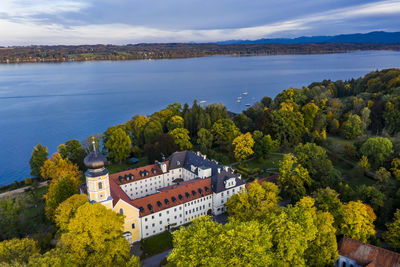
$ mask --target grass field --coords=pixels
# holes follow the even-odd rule
[[[246,168],[250,169],[254,169],[258,168],[261,169],[274,168],[278,168],[279,166],[279,161],[283,159],[283,155],[285,154],[276,153],[272,153],[269,157],[268,159],[262,160],[254,159],[246,163],[248,167]]]
[[[149,257],[172,248],[172,234],[167,231],[166,231],[162,233],[154,236],[152,236],[141,241],[141,243],[144,252],[143,257]]]

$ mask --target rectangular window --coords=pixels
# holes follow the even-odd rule
[[[162,221],[159,221],[160,225],[162,224]]]
[[[153,223],[152,226],[153,228],[155,225],[155,223]]]
[[[145,218],[145,222],[147,222],[147,218]]]
[[[167,214],[169,214],[169,211],[167,211]]]
[[[135,229],[135,223],[132,224],[132,229]]]
[[[162,213],[159,213],[159,217],[163,216],[162,215]]]

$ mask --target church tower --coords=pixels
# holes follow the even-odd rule
[[[104,167],[107,160],[104,155],[100,152],[96,151],[95,142],[93,137],[93,151],[89,155],[85,157],[84,162],[85,166],[89,169],[85,173],[86,179],[86,183],[89,201],[92,203],[100,203],[110,209],[114,208],[112,207],[112,197],[110,192],[109,175],[108,170]]]

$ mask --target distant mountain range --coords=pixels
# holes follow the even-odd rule
[[[231,40],[225,41],[217,42],[215,43],[223,45],[230,44],[296,44],[319,43],[372,43],[395,44],[400,44],[400,32],[392,32],[376,31],[374,32],[366,33],[344,34],[332,36],[305,36],[294,38],[266,38],[255,40]]]

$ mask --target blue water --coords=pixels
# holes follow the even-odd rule
[[[232,111],[241,111],[247,103],[251,104],[267,95],[273,97],[283,89],[307,85],[314,81],[357,78],[373,70],[400,66],[400,52],[382,51],[373,51],[342,54],[270,56],[237,57],[231,56],[218,56],[199,58],[166,60],[112,61],[73,63],[25,64],[0,65],[0,184],[8,184],[15,180],[21,180],[30,175],[30,170],[28,162],[34,145],[39,142],[48,147],[51,154],[55,152],[59,144],[71,139],[82,140],[92,134],[102,132],[109,126],[125,122],[136,114],[150,114],[176,101],[192,103],[194,99],[205,100],[209,103],[222,102]],[[246,90],[249,94],[240,104],[236,104],[236,97]]]

